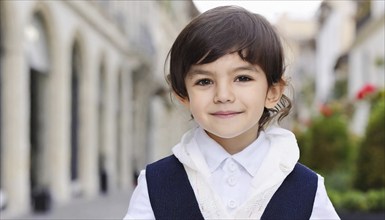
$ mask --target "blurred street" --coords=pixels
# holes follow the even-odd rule
[[[211,7],[229,5],[230,1],[166,0],[159,1],[153,0],[78,0],[74,1],[0,0],[0,220],[49,219],[122,219],[127,211],[132,189],[140,172],[146,165],[171,154],[173,146],[178,143],[185,132],[198,125],[192,118],[189,109],[179,103],[166,79],[171,70],[169,51],[180,32],[193,18]],[[279,125],[295,133],[300,152],[300,162],[324,177],[329,198],[342,219],[385,220],[385,101],[385,0],[314,0],[310,1],[287,1],[283,4],[277,4],[273,1],[232,1],[231,3],[263,16],[273,25],[281,38],[285,70],[284,77],[288,82],[284,92],[292,103],[291,113]],[[50,210],[43,213],[35,213],[30,210]],[[91,198],[78,195],[98,195]]]
[[[100,195],[92,199],[77,198],[72,200],[71,202],[65,205],[57,207],[52,207],[52,209],[45,213],[32,213],[25,215],[9,218],[1,216],[1,219],[15,219],[19,220],[32,219],[38,219],[40,220],[45,219],[56,220],[71,219],[107,219],[111,220],[116,219],[122,219],[126,213],[128,206],[130,196],[132,192],[122,191],[116,191],[106,195]]]

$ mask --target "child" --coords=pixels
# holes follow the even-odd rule
[[[169,53],[170,63],[170,74],[168,78],[175,96],[190,112],[198,126],[187,132],[173,149],[173,155],[149,165],[140,173],[138,186],[133,193],[125,219],[291,219],[339,219],[327,195],[322,177],[298,163],[299,151],[294,135],[290,131],[274,126],[268,126],[273,118],[278,117],[278,122],[287,115],[291,107],[291,102],[283,93],[286,83],[283,78],[284,68],[284,55],[279,36],[265,18],[239,7],[226,6],[216,8],[203,13],[188,24],[176,39]]]

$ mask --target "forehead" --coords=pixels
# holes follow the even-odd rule
[[[203,64],[196,64],[192,65],[187,73],[188,75],[197,74],[206,74],[224,71],[229,72],[227,71],[233,72],[235,71],[246,70],[258,72],[260,68],[259,67],[258,65],[252,64],[242,59],[238,54],[239,53],[231,53],[223,56],[212,62]]]

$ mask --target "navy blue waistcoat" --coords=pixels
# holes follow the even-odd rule
[[[204,219],[200,211],[199,206],[183,165],[174,155],[172,155],[151,164],[146,167],[146,177],[151,205],[156,219],[161,220],[177,220],[181,219],[186,220],[190,219],[195,220]],[[274,195],[268,204],[261,218],[263,220],[306,220],[310,218],[312,211],[317,188],[318,178],[316,174],[308,168],[298,162],[294,169],[286,178]]]

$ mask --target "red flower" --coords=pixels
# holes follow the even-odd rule
[[[371,84],[365,84],[358,92],[356,95],[356,98],[360,100],[364,99],[366,97],[371,94],[373,94],[376,90],[375,86],[374,86]]]
[[[331,107],[325,104],[322,104],[320,108],[320,111],[323,116],[328,117],[332,115],[333,113],[333,111]]]

